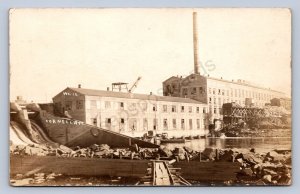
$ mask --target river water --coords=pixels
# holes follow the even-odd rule
[[[231,138],[225,137],[227,138],[214,138],[196,139],[188,141],[185,143],[173,143],[163,144],[161,145],[165,146],[170,149],[174,149],[176,147],[181,147],[186,146],[192,148],[193,150],[200,151],[204,150],[206,148],[215,148],[219,149],[230,148],[251,148],[269,150],[280,149],[284,149],[291,150],[292,144],[292,138],[290,137],[267,137],[259,138],[261,137],[249,138],[245,137],[241,138]]]

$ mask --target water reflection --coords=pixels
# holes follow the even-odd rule
[[[285,137],[281,138],[271,137],[273,138],[267,137],[269,138],[224,138],[226,139],[218,138],[213,138],[199,139],[191,140],[185,143],[186,144],[180,143],[173,144],[175,143],[163,144],[163,145],[170,149],[174,149],[176,147],[181,147],[186,146],[191,148],[194,150],[203,150],[207,147],[222,149],[227,148],[249,148],[276,149],[291,149],[291,140],[293,140],[289,137]]]

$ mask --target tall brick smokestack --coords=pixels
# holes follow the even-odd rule
[[[197,13],[195,12],[193,12],[193,38],[194,54],[194,73],[196,74],[200,74],[199,70],[198,57],[198,42],[197,25]]]

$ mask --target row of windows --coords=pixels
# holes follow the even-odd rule
[[[204,95],[206,92],[205,87],[192,87],[190,88],[183,88],[182,91],[182,95],[184,96],[195,95],[199,94],[197,95]]]
[[[163,130],[178,129],[186,130],[186,122],[188,122],[188,129],[192,130],[193,129],[194,129],[193,123],[193,119],[179,119],[180,123],[176,121],[178,120],[176,119],[170,119],[164,118],[163,121]],[[137,130],[137,121],[135,120],[133,120],[128,122],[128,128],[131,130]],[[112,125],[112,119],[110,118],[106,118],[105,121],[105,127],[109,129]],[[124,130],[125,128],[125,120],[124,118],[120,118],[119,121],[119,126],[121,130]],[[148,120],[149,119],[145,118],[143,120],[143,130],[148,130],[149,125],[148,124]],[[158,121],[157,119],[153,119],[153,123],[152,128],[153,130],[157,130]],[[200,129],[201,128],[200,119],[195,119],[196,129]],[[92,118],[92,123],[95,125],[97,125],[97,120],[96,118]]]
[[[212,104],[221,106],[225,103],[229,103],[234,102],[242,106],[245,106],[245,102],[244,100],[240,100],[230,99],[229,98],[225,99],[213,97],[209,97],[209,104]],[[265,102],[254,102],[254,105],[257,106],[264,106],[265,104]],[[218,102],[217,100],[218,98]]]
[[[257,92],[241,89],[233,89],[227,90],[223,89],[209,88],[209,94],[218,95],[226,96],[248,98],[252,98],[260,100],[269,100],[275,97],[275,95],[265,93]]]
[[[191,113],[195,112],[198,113],[203,112],[201,113],[206,113],[206,109],[205,107],[201,110],[200,111],[200,107],[187,106],[169,105],[163,105],[162,108],[162,112],[184,112],[189,111],[187,112]],[[132,111],[135,110],[139,109],[143,111],[147,111],[148,109],[148,104],[146,103],[128,103],[128,110]],[[99,102],[98,104],[96,100],[91,100],[87,109],[100,109],[100,104]],[[72,110],[73,105],[72,103],[74,102],[70,101],[65,101],[65,104],[66,110]],[[83,100],[77,100],[76,103],[76,109],[83,109]],[[112,102],[108,101],[104,101],[104,108],[107,109],[111,109],[112,107]],[[118,108],[120,109],[124,109],[124,102],[117,102],[118,104]],[[156,104],[151,104],[152,108],[152,111],[156,112],[158,109]],[[177,110],[179,106],[180,110]]]

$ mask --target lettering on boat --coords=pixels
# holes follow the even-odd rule
[[[76,125],[80,125],[84,124],[84,122],[75,120],[71,120],[59,119],[46,119],[45,121],[46,123],[55,124],[65,124]]]

